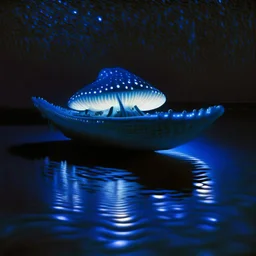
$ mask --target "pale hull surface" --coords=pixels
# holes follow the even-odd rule
[[[190,113],[183,112],[177,113],[174,112],[151,115],[124,117],[91,117],[83,116],[71,110],[59,107],[49,103],[45,100],[41,98],[33,98],[34,104],[42,114],[46,118],[66,136],[70,138],[85,144],[88,142],[98,145],[103,144],[123,148],[138,150],[163,150],[173,148],[188,142],[196,137],[224,113],[224,108],[221,106],[215,106],[205,109],[195,110]]]

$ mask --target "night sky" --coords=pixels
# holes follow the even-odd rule
[[[0,23],[1,35],[0,39],[1,69],[0,81],[1,85],[0,105],[14,107],[32,107],[31,96],[41,96],[58,104],[65,105],[72,94],[94,80],[102,68],[109,67],[122,67],[139,76],[167,94],[168,102],[189,101],[232,102],[256,102],[255,84],[256,76],[255,50],[256,46],[256,13],[255,8],[250,1],[241,1],[240,6],[233,1],[223,0],[207,1],[191,0],[189,4],[182,4],[182,1],[95,1],[86,1],[76,5],[74,1],[44,1],[40,0],[28,1],[17,1],[3,2],[0,12]]]

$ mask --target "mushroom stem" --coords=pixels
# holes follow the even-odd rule
[[[113,113],[113,105],[109,110],[108,115],[107,113],[107,117],[110,117]]]
[[[127,113],[123,104],[118,95],[117,94],[117,98],[120,108],[121,116],[124,117],[128,116],[127,115]]]
[[[137,105],[135,105],[134,108],[137,112],[139,115],[144,116],[145,114],[139,109]]]

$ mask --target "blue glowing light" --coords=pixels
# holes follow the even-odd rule
[[[102,166],[91,168],[87,166],[80,166],[70,165],[65,162],[48,161],[45,170],[54,169],[53,209],[58,212],[54,217],[60,221],[70,221],[75,224],[78,221],[74,215],[69,219],[62,211],[74,212],[76,210],[73,198],[73,192],[77,195],[77,200],[81,206],[87,206],[80,209],[83,213],[83,222],[94,223],[82,233],[87,236],[89,234],[93,242],[100,242],[101,246],[97,252],[110,252],[118,254],[120,250],[125,251],[134,251],[145,246],[145,242],[157,239],[159,241],[172,241],[172,244],[177,245],[182,242],[181,238],[176,233],[183,234],[184,228],[175,231],[176,236],[172,238],[173,232],[170,232],[170,227],[189,225],[193,223],[193,229],[195,232],[216,232],[219,221],[219,214],[211,211],[212,207],[216,204],[214,186],[207,183],[209,173],[207,164],[200,159],[175,151],[164,151],[155,155],[159,155],[159,160],[167,156],[173,159],[180,159],[189,163],[195,167],[194,173],[196,182],[200,184],[200,189],[194,193],[192,198],[187,199],[180,196],[175,199],[175,195],[182,195],[181,192],[163,189],[153,189],[149,190],[138,182],[141,180],[129,171],[115,168],[106,168]],[[194,214],[198,211],[198,207],[205,209],[199,214]],[[74,192],[74,181],[77,184]],[[151,165],[157,167],[157,162]],[[207,203],[211,197],[211,204]],[[91,193],[91,191],[97,191],[97,193]],[[143,203],[143,210],[140,209]],[[201,174],[203,170],[206,174]]]
[[[61,215],[57,215],[56,218],[58,220],[64,221],[68,221],[69,219],[66,217]]]
[[[148,84],[148,83],[137,76],[121,68],[106,68],[101,70],[96,81],[91,84],[86,86],[71,97],[68,104],[70,108],[77,110],[83,110],[88,109],[96,111],[99,111],[111,108],[113,106],[118,108],[119,104],[115,96],[119,96],[124,106],[132,107],[137,106],[142,110],[149,110],[154,109],[160,106],[165,103],[166,99],[165,95],[157,89]],[[87,93],[91,94],[92,90],[94,95],[91,97],[86,96]],[[109,89],[111,92],[106,93]],[[156,95],[152,95],[153,92]]]
[[[9,227],[7,237],[15,237],[18,242],[20,231],[19,225],[13,225],[10,230],[10,224],[18,224],[22,222],[28,232],[22,233],[20,238],[22,242],[32,239],[25,238],[27,233],[34,234],[35,227],[42,235],[49,231],[46,236],[56,238],[58,244],[62,246],[68,242],[68,246],[79,249],[82,255],[90,251],[95,255],[150,255],[152,249],[156,251],[160,246],[175,255],[189,254],[193,251],[197,255],[218,255],[220,251],[227,254],[236,254],[236,248],[248,249],[250,245],[248,242],[254,235],[253,215],[249,215],[255,202],[254,189],[253,183],[246,182],[241,191],[236,191],[239,177],[247,181],[254,176],[248,176],[244,167],[244,161],[240,162],[235,160],[240,144],[239,140],[235,140],[233,145],[237,145],[232,153],[228,145],[223,146],[218,141],[230,134],[230,129],[221,136],[218,130],[194,141],[173,150],[163,151],[159,154],[136,154],[131,162],[128,154],[119,154],[96,151],[93,155],[85,148],[81,155],[78,150],[73,154],[74,145],[64,146],[60,145],[56,149],[55,143],[50,143],[47,147],[42,144],[30,147],[30,151],[40,159],[45,155],[51,155],[45,160],[45,164],[41,165],[41,160],[36,161],[36,166],[43,166],[44,175],[49,174],[51,179],[47,179],[47,186],[37,186],[46,203],[51,210],[49,222],[47,216],[36,214],[31,221],[31,214],[19,217],[19,221],[7,222]],[[32,140],[40,140],[46,128],[37,127],[37,139],[35,135],[35,128],[27,128],[22,131],[28,143],[28,135],[32,135]],[[191,192],[187,195],[180,187],[176,187],[180,179],[186,180],[192,175]],[[143,175],[147,177],[153,173],[153,179],[161,178],[161,186],[149,187],[143,181]],[[189,167],[189,172],[184,172],[181,164],[171,164],[180,158],[182,163]],[[28,144],[20,148],[23,153],[29,151],[27,146],[32,146]],[[43,141],[51,139],[51,133],[47,133]],[[245,152],[241,159],[248,159],[248,152]],[[167,186],[172,182],[176,185],[173,189]],[[234,177],[241,166],[241,171],[239,176]],[[159,155],[158,161],[152,157]],[[17,164],[21,163],[21,159],[17,158]],[[61,161],[64,157],[68,161]],[[35,191],[34,187],[28,191]],[[8,127],[7,134],[11,133]],[[178,178],[176,182],[175,172]],[[232,252],[229,243],[233,247]],[[236,135],[237,131],[231,134]]]
[[[96,81],[85,87],[70,98],[68,105],[72,110],[67,109],[51,104],[45,100],[40,98],[32,97],[34,104],[41,112],[45,116],[69,138],[84,139],[91,136],[97,144],[99,138],[103,139],[108,144],[126,148],[153,150],[168,149],[173,148],[192,139],[201,131],[209,126],[225,112],[223,106],[215,106],[199,110],[194,109],[191,114],[185,111],[176,113],[171,110],[166,113],[159,113],[151,114],[142,112],[141,110],[150,110],[158,107],[165,103],[166,99],[164,94],[137,76],[121,68],[105,68],[100,72]],[[90,123],[85,127],[83,123]],[[127,121],[124,123],[120,119]],[[106,92],[107,87],[110,91]],[[94,127],[96,123],[98,127]],[[140,140],[139,144],[136,142]]]

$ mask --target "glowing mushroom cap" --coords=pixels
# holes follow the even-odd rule
[[[141,109],[142,111],[151,110],[159,107],[165,103],[166,99],[165,95],[160,91],[149,84],[139,77],[121,68],[106,68],[101,70],[96,81],[80,90],[71,97],[67,105],[72,109],[77,110],[83,110],[88,109],[94,111],[100,111],[119,106],[118,97],[122,102],[125,107],[134,107],[135,105]]]

